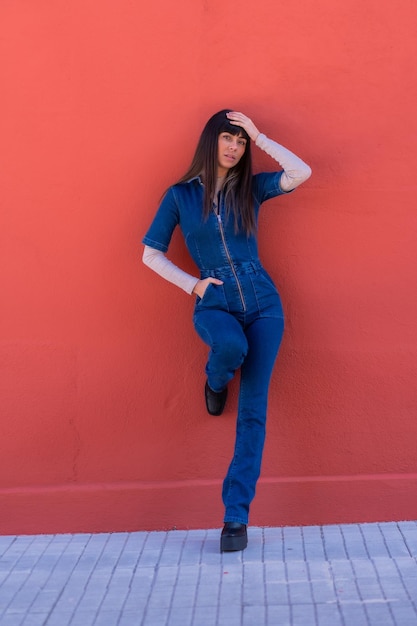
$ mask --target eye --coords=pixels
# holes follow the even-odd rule
[[[246,146],[246,141],[244,140],[239,140],[239,144],[243,146]]]

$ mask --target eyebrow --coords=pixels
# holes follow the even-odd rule
[[[236,137],[243,140],[243,141],[247,142],[247,140],[242,134],[238,133],[239,134],[233,134],[232,132],[225,130],[227,131],[222,131],[221,135],[222,134],[225,134]]]

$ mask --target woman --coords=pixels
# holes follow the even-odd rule
[[[144,263],[162,276],[196,297],[193,321],[196,331],[210,349],[206,369],[205,398],[207,410],[211,415],[220,416],[227,400],[227,385],[239,367],[241,372],[236,435],[234,454],[223,484],[222,496],[225,508],[224,525],[221,535],[220,551],[243,550],[247,545],[247,529],[249,510],[259,475],[264,444],[268,389],[273,366],[283,336],[284,322],[281,301],[273,282],[260,263],[257,245],[257,221],[261,202],[293,190],[312,175],[310,167],[288,150],[265,136],[245,114],[230,110],[222,110],[210,118],[202,133],[190,168],[176,184],[169,188],[145,237]],[[181,229],[188,249],[200,272],[200,278],[188,275],[165,257],[174,228],[178,225]],[[251,140],[281,165],[282,171],[252,175],[251,160]]]

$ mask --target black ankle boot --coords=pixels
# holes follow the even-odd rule
[[[205,398],[207,410],[210,415],[218,416],[221,415],[224,409],[227,397],[228,390],[226,386],[221,392],[214,392],[209,386],[207,381],[205,387]]]
[[[235,522],[226,522],[221,534],[221,543],[220,548],[221,552],[228,551],[237,551],[245,549],[247,546],[248,541],[247,534],[247,525]]]

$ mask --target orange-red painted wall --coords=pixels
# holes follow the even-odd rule
[[[191,328],[192,299],[142,266],[140,241],[164,189],[185,170],[206,117],[222,107],[234,107],[252,116],[261,130],[297,152],[313,167],[313,176],[297,193],[264,205],[260,236],[264,263],[278,284],[285,304],[288,327],[271,386],[268,434],[262,477],[252,511],[251,524],[304,524],[417,518],[416,264],[416,36],[417,6],[414,0],[403,0],[395,7],[381,0],[304,0],[284,6],[274,1],[229,3],[216,0],[147,3],[124,0],[37,0],[3,0],[0,7],[1,240],[0,377],[0,533],[18,533],[220,526],[222,518],[220,485],[232,451],[238,382],[232,383],[229,409],[221,419],[207,416],[203,399],[205,348]],[[194,270],[179,236],[175,236],[170,256],[187,270]],[[268,157],[255,152],[256,170],[273,167]]]

